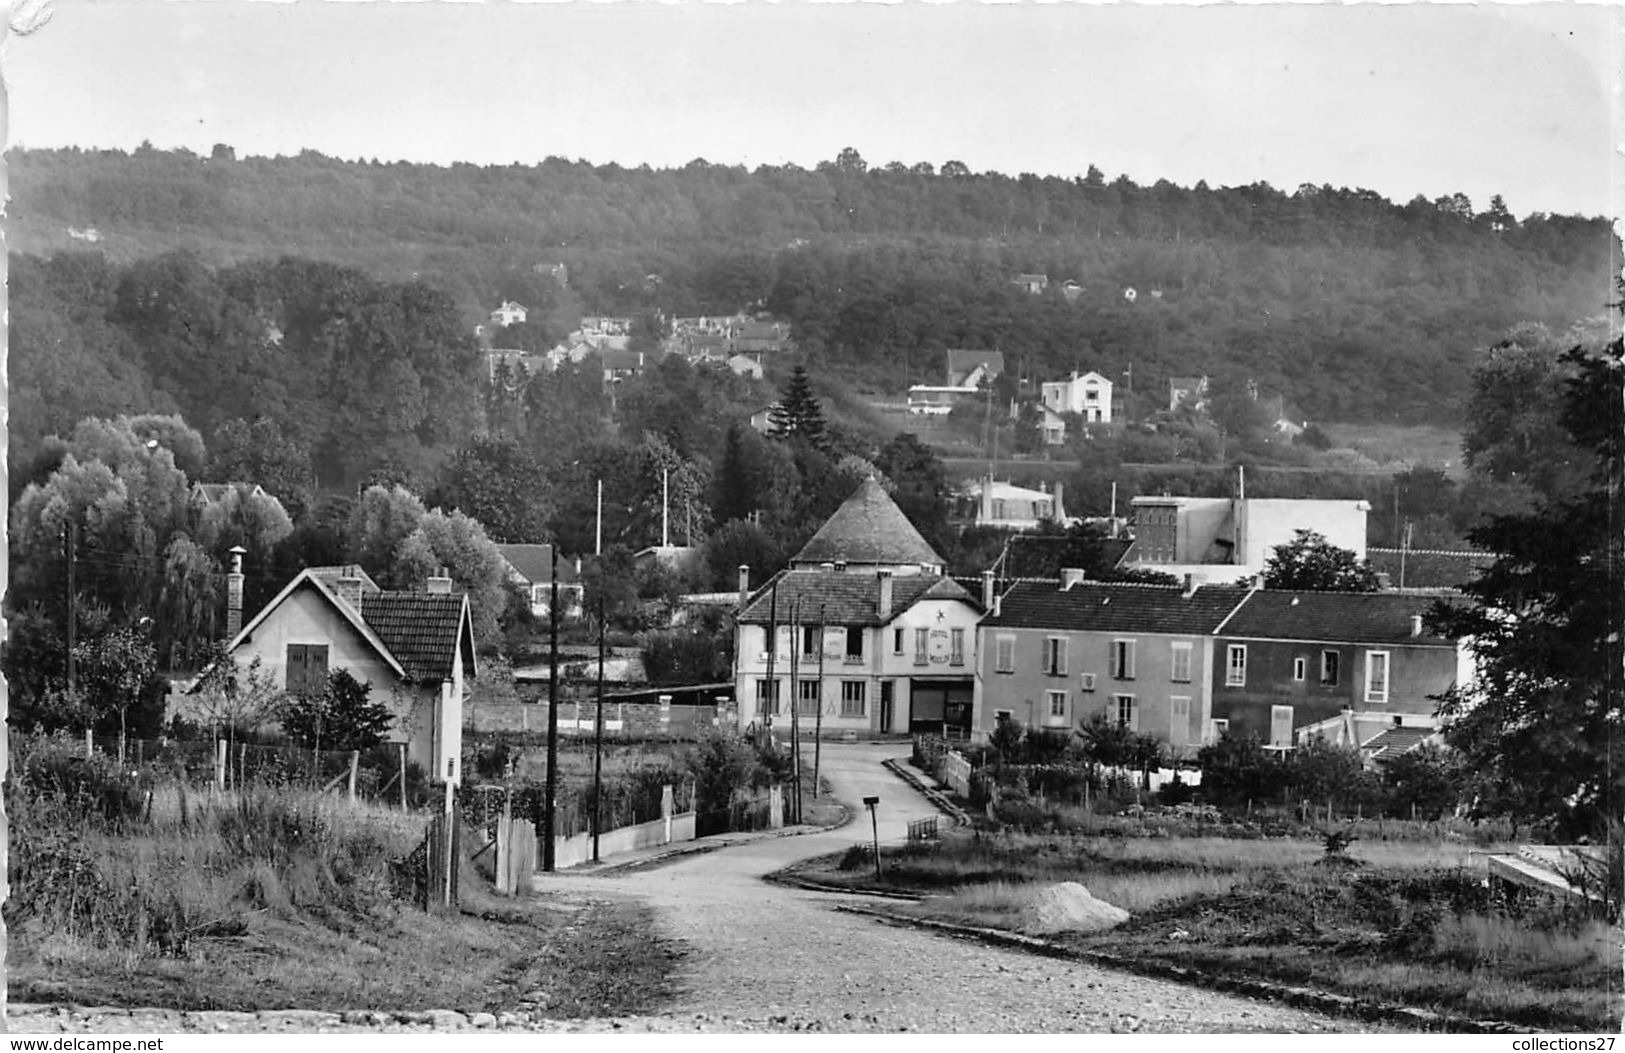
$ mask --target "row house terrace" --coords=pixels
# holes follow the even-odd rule
[[[1084,581],[1082,570],[1064,570],[1060,580],[1018,581],[993,600],[992,611],[980,624],[974,710],[975,736],[984,739],[1004,720],[1014,719],[1032,728],[1068,732],[1097,716],[1161,738],[1178,754],[1188,756],[1215,734],[1212,723],[1214,632],[1248,592],[1239,586],[1190,587]]]
[[[1213,716],[1219,727],[1237,735],[1252,735],[1274,748],[1289,748],[1321,734],[1339,743],[1367,747],[1380,734],[1396,727],[1428,733],[1436,729],[1436,696],[1472,679],[1474,670],[1467,642],[1437,636],[1425,630],[1425,613],[1437,597],[1416,594],[1301,592],[1262,589],[1251,591],[1216,633],[1216,660],[1212,672]]]

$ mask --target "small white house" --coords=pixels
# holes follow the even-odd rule
[[[527,320],[528,310],[524,306],[512,301],[504,301],[497,309],[491,312],[490,319],[494,325],[501,327],[517,324],[522,324]]]
[[[1045,407],[1057,413],[1079,415],[1088,423],[1111,423],[1113,383],[1102,375],[1093,371],[1081,374],[1074,371],[1067,380],[1042,383],[1040,387],[1041,400]]]

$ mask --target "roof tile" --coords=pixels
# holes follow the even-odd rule
[[[939,567],[945,562],[930,546],[878,483],[871,478],[864,481],[858,488],[822,526],[791,561],[791,567],[841,561],[851,564],[907,566],[924,564]]]
[[[873,573],[862,571],[789,570],[783,573],[753,596],[737,620],[746,624],[767,624],[774,616],[781,625],[789,623],[794,613],[803,623],[877,626],[885,623],[878,614],[879,578]],[[929,574],[894,576],[891,617],[926,599],[957,599],[976,606],[970,592],[952,579]]]
[[[363,595],[361,616],[399,662],[412,681],[451,679],[453,659],[459,647],[465,597],[459,594],[395,591],[384,591]]]
[[[1082,582],[1064,590],[1054,581],[1017,581],[999,601],[999,613],[984,620],[983,624],[991,627],[1036,628],[1075,631],[1104,631],[1187,635],[1212,633],[1248,594],[1247,588],[1234,586],[1202,586],[1187,597],[1181,586],[1116,583]]]

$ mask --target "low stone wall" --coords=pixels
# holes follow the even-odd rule
[[[603,708],[605,736],[626,738],[694,738],[703,731],[718,726],[718,707],[713,705],[683,706],[639,702],[627,703],[605,701]],[[549,706],[543,703],[476,702],[465,706],[464,729],[473,732],[546,732]],[[594,734],[597,705],[593,702],[561,702],[558,706],[560,735],[575,736]]]

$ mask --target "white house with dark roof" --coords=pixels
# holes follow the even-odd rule
[[[553,546],[549,544],[498,544],[497,548],[504,561],[508,580],[525,593],[533,616],[547,619],[551,610],[553,573]],[[558,562],[558,588],[562,617],[578,617],[582,609],[584,586],[580,576],[580,560],[561,558]]]
[[[945,354],[945,386],[951,388],[968,388],[974,391],[985,381],[991,382],[1004,372],[1005,362],[1003,352],[997,351],[958,349],[948,349]]]
[[[492,311],[489,317],[492,324],[500,327],[504,327],[516,324],[522,324],[527,320],[528,310],[525,306],[513,301],[504,301],[498,308]]]
[[[1087,423],[1111,423],[1113,382],[1097,372],[1078,373],[1074,370],[1068,380],[1045,382],[1040,385],[1040,401],[1047,408],[1061,414],[1077,414]]]
[[[331,672],[343,669],[361,683],[371,685],[371,699],[389,706],[395,719],[388,740],[406,743],[408,759],[421,766],[433,781],[459,784],[463,709],[468,680],[476,675],[475,645],[467,596],[453,592],[450,577],[431,578],[423,591],[383,591],[359,566],[308,568],[299,574],[245,625],[226,647],[230,658],[244,667],[256,660],[290,694],[321,690]]]
[[[872,478],[861,485],[778,575],[752,592],[746,568],[741,568],[740,605],[736,631],[735,674],[739,726],[769,726],[777,733],[788,733],[793,703],[804,734],[856,731],[885,734],[918,731],[965,735],[970,727],[976,657],[974,629],[983,607],[964,587],[942,574],[943,561]]]

